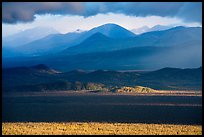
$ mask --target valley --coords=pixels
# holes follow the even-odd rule
[[[202,2],[170,2],[166,3],[160,2],[39,2],[2,2],[2,135],[9,135],[202,135],[202,12]]]
[[[2,128],[2,134],[71,134],[138,134],[153,134],[151,135],[159,134],[178,135],[182,134],[189,135],[191,134],[196,135],[202,133],[202,95],[200,94],[196,95],[197,92],[189,94],[188,92],[177,92],[181,94],[176,94],[176,92],[166,91],[161,91],[161,94],[152,94],[112,93],[107,92],[99,93],[82,91],[61,91],[57,92],[16,92],[3,95]]]
[[[20,93],[3,96],[3,111],[2,118],[3,122],[28,122],[26,121],[35,122],[91,122],[111,122],[134,123],[146,123],[175,124],[179,124],[200,125],[202,122],[201,116],[202,114],[202,95],[197,95],[185,96],[185,94],[181,95],[176,95],[168,94],[164,95],[160,94],[145,94],[127,94],[93,93],[70,92],[38,93],[34,93]]]

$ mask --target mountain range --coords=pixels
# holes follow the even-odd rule
[[[136,35],[130,31],[116,24],[106,24],[94,28],[88,31],[63,34],[55,34],[49,35],[41,39],[36,40],[24,45],[13,48],[9,56],[9,50],[2,49],[7,56],[3,56],[3,67],[27,66],[41,63],[62,71],[70,71],[75,69],[94,70],[100,69],[115,70],[153,70],[165,67],[191,68],[201,66],[202,58],[202,36],[201,27],[184,27],[180,26],[164,30],[148,32],[138,35]]]
[[[36,27],[34,28],[28,29],[17,33],[12,35],[7,36],[2,38],[2,43],[3,55],[4,57],[13,56],[21,56],[24,55],[20,52],[17,52],[16,49],[18,49],[19,46],[29,44],[29,43],[45,37],[52,34],[59,34],[59,32],[52,28],[48,27]]]
[[[176,27],[168,30],[162,31],[157,31],[145,33],[138,36],[121,39],[116,40],[106,36],[101,33],[96,33],[90,37],[88,38],[78,45],[70,48],[66,48],[68,49],[62,52],[68,54],[76,54],[96,52],[109,51],[125,49],[136,47],[143,47],[152,46],[157,47],[180,46],[186,45],[187,46],[192,44],[192,41],[194,45],[200,45],[202,40],[202,38],[197,35],[201,36],[201,29],[199,28],[187,28],[183,27],[179,26],[181,27]]]
[[[57,90],[73,90],[72,87],[80,89],[83,84],[87,86],[94,85],[99,87],[100,86],[109,90],[109,91],[114,88],[125,86],[137,86],[137,85],[149,87],[155,89],[162,90],[166,89],[171,90],[201,90],[202,86],[202,67],[190,69],[169,68],[165,68],[154,71],[140,72],[126,72],[110,71],[98,70],[90,72],[85,71],[81,70],[76,70],[65,72],[60,72],[56,70],[50,68],[43,64],[38,64],[40,65],[25,67],[26,66],[11,68],[3,69],[2,73],[3,87],[3,92],[22,91],[33,91],[38,90],[36,91]]]
[[[54,54],[67,48],[79,44],[88,38],[96,33],[100,33],[110,38],[117,39],[133,37],[135,36],[135,34],[120,26],[115,24],[104,24],[104,25],[97,27],[94,28],[88,31],[84,31],[80,33],[79,32],[75,32],[64,34],[52,34],[37,40],[32,41],[29,43],[24,43],[19,46],[16,46],[12,48],[12,54],[8,54],[10,53],[8,51],[6,55],[5,53],[4,55],[12,57],[13,56],[30,56],[37,55],[50,54]],[[10,39],[6,40],[9,41],[9,40]]]
[[[136,34],[138,34],[136,35],[140,34],[153,31],[159,31],[166,30],[174,27],[171,26],[157,25],[153,26],[152,28],[150,28],[147,26],[143,26],[136,29],[132,29],[131,31]]]
[[[52,28],[48,27],[36,27],[34,28],[28,29],[17,33],[12,35],[7,36],[3,38],[3,46],[6,47],[17,47],[21,45],[27,44],[31,42],[42,38],[48,35],[53,34],[59,34],[59,32]]]

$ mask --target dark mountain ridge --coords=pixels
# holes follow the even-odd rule
[[[70,87],[66,89],[66,86],[70,86],[71,83],[73,87],[74,86],[79,85],[83,86],[85,90],[86,84],[91,85],[90,83],[98,84],[109,89],[112,87],[131,86],[135,86],[139,85],[149,87],[155,89],[166,90],[164,89],[173,90],[201,90],[202,86],[202,67],[189,69],[169,68],[164,68],[159,70],[148,72],[124,72],[110,71],[98,70],[91,72],[87,72],[80,70],[75,70],[63,73],[51,73],[47,71],[53,70],[44,65],[40,64],[40,65],[28,67],[22,67],[3,69],[3,92],[20,91],[20,89],[24,90],[23,87],[27,87],[24,89],[29,89],[29,87],[41,91],[41,89],[46,90],[42,87],[46,86],[48,89],[57,90],[57,89],[62,90],[61,88],[57,86],[63,85],[64,90],[69,90],[72,88]],[[49,88],[54,84],[54,88]],[[42,71],[36,71],[36,69],[40,70]],[[36,84],[37,88],[34,88]]]

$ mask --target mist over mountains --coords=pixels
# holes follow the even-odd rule
[[[53,34],[59,34],[59,32],[54,29],[50,27],[36,27],[34,28],[25,30],[9,36],[3,38],[3,47],[17,47],[21,45],[27,44],[31,42],[42,38],[48,35]]]
[[[63,34],[52,34],[22,45],[14,47],[9,47],[3,46],[3,67],[10,67],[35,65],[40,63],[61,71],[68,71],[76,69],[93,70],[103,69],[106,70],[154,70],[166,67],[189,68],[202,66],[202,36],[201,27],[183,27],[181,26],[168,29],[164,27],[158,26],[154,28],[155,30],[138,35],[116,24],[105,24],[94,28],[88,31]]]

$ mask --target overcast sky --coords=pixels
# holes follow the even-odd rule
[[[88,30],[94,27],[107,23],[115,23],[124,27],[130,30],[136,28],[141,27],[145,25],[151,27],[157,25],[171,25],[176,26],[180,25],[189,26],[202,26],[202,2],[26,2],[13,2],[5,3],[5,1],[2,5],[2,29],[3,36],[11,35],[20,31],[31,28],[41,26],[51,27],[62,33],[65,33],[74,31],[77,29]]]

